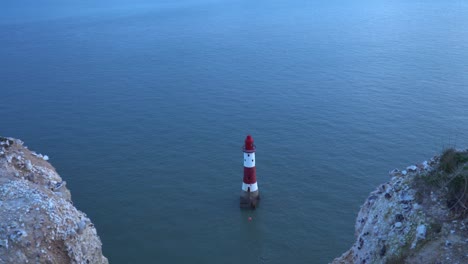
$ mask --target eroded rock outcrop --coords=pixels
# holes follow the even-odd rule
[[[446,263],[454,264],[468,263],[468,220],[467,216],[468,196],[468,151],[447,150],[441,157],[436,156],[430,160],[417,165],[412,165],[401,171],[397,169],[390,172],[391,180],[387,183],[381,185],[370,195],[362,206],[356,219],[355,230],[356,241],[348,251],[333,261],[334,264],[341,263]]]
[[[86,214],[76,209],[71,202],[70,191],[66,188],[66,184],[47,161],[49,157],[38,154],[27,149],[20,140],[0,137],[0,264],[15,263],[108,263],[107,259],[102,255],[101,242],[92,223]]]

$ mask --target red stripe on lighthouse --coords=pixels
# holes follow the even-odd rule
[[[247,184],[252,184],[256,183],[256,169],[255,167],[251,168],[248,168],[244,167],[244,175],[243,182]]]

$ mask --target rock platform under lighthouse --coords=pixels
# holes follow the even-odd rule
[[[256,147],[255,147],[253,139],[249,134],[245,139],[245,143],[243,147],[244,165],[244,174],[241,193],[240,198],[240,208],[251,208],[255,209],[257,206],[260,198],[259,193],[258,184],[256,179],[255,154]]]
[[[260,199],[259,193],[258,190],[257,191],[248,193],[248,192],[243,191],[241,192],[240,203],[240,207],[243,208],[250,208],[255,209],[257,206]]]

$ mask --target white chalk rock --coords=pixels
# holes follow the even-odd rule
[[[419,225],[416,230],[416,238],[419,239],[425,239],[426,233],[426,226],[424,225]]]
[[[46,155],[45,154],[42,158],[44,159],[42,160],[48,161],[49,159],[50,158]]]
[[[66,187],[65,183],[52,166],[46,161],[49,157],[45,156],[27,159],[35,155],[15,141],[9,141],[10,147],[5,155],[0,156],[0,263],[85,263],[108,264],[108,260],[102,255],[102,244],[95,228],[87,216],[72,205],[69,191]],[[53,183],[58,184],[59,191],[55,191]],[[4,141],[1,136],[0,141]]]
[[[414,200],[414,195],[412,195],[412,194],[405,191],[401,193],[400,196],[401,201],[405,202],[409,202]]]
[[[432,171],[433,169],[431,165],[426,161],[425,161],[421,164],[423,165],[423,169],[428,171]]]
[[[33,167],[31,161],[30,160],[26,160],[25,165],[26,169],[29,171],[31,171]]]

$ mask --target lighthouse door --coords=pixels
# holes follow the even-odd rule
[[[250,188],[249,186],[247,192],[250,193]]]

